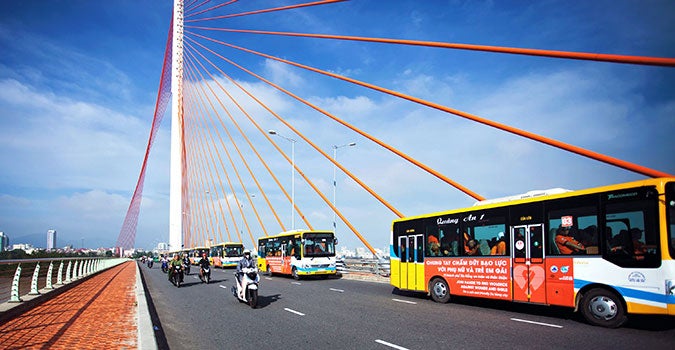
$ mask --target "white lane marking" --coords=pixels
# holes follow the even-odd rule
[[[284,308],[284,310],[298,315],[301,316],[305,316],[305,314],[288,308]]]
[[[269,277],[265,277],[266,280],[271,280],[273,279]]]
[[[345,291],[341,289],[329,288],[329,290],[342,293]]]
[[[225,286],[221,285],[218,286],[224,289],[229,289]]]
[[[512,322],[513,321],[528,323],[533,324],[550,327],[559,328],[563,328],[563,326],[559,325],[545,323],[532,321],[515,318],[511,318]]]
[[[298,285],[302,285],[301,284],[300,282],[292,282],[292,284]]]
[[[410,350],[406,348],[395,344],[394,344],[378,339],[376,339],[375,342],[388,346],[395,349],[402,350]]]
[[[412,304],[414,305],[418,303],[416,302],[415,302],[404,300],[394,298],[391,300],[398,302]]]

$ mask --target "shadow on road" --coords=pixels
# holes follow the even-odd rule
[[[473,307],[490,308],[499,310],[532,315],[571,320],[582,323],[587,323],[581,314],[570,308],[558,306],[551,306],[535,304],[519,303],[507,301],[455,296],[451,297],[450,304],[463,305]],[[621,327],[640,330],[657,331],[666,331],[675,329],[675,317],[670,316],[650,315],[628,315],[628,321]],[[391,294],[414,298],[430,300],[432,302],[430,297],[426,293],[422,292],[405,291],[394,288]]]
[[[263,308],[268,306],[272,303],[278,301],[280,298],[280,294],[274,294],[276,295],[265,296],[259,295],[258,298],[258,303],[257,308]]]

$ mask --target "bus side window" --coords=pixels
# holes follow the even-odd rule
[[[657,207],[655,199],[647,198],[647,199],[619,201],[606,205],[606,226],[612,229],[605,232],[607,247],[605,251],[605,258],[621,267],[637,267],[654,268],[660,266],[659,229],[657,223]]]

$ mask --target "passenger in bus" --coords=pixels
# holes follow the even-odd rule
[[[646,253],[646,249],[645,244],[641,241],[642,235],[642,230],[634,227],[630,229],[631,234],[631,238],[633,243],[633,247],[636,255],[642,255]]]
[[[429,234],[427,244],[428,248],[428,256],[439,256],[441,255],[440,250],[440,245],[439,241],[435,235],[431,234]]]
[[[499,232],[497,236],[497,240],[495,244],[492,246],[490,254],[493,255],[506,255],[506,244],[504,234],[503,232]]]
[[[567,255],[572,254],[576,254],[580,253],[585,252],[585,247],[575,239],[569,234],[571,228],[562,226],[558,228],[555,239],[555,242],[561,254]]]
[[[441,237],[440,242],[440,250],[443,256],[457,255],[456,250],[456,240],[452,240],[450,235],[451,234],[447,233]],[[453,250],[453,242],[455,245],[455,249],[453,253]]]
[[[471,256],[478,256],[482,255],[479,243],[474,239],[472,239],[468,241],[467,246],[468,249],[467,254]]]

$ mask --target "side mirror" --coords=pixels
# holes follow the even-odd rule
[[[338,239],[336,238],[334,238],[334,245],[338,245]]]

